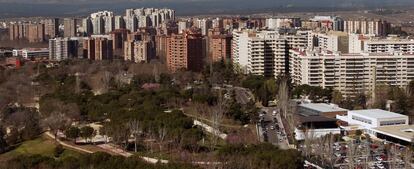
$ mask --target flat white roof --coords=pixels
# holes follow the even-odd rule
[[[355,114],[359,115],[376,119],[393,118],[402,118],[409,117],[404,115],[392,112],[379,109],[368,109],[364,110],[353,110],[349,112],[353,112],[351,113]]]
[[[320,112],[332,112],[343,111],[347,111],[349,110],[345,109],[339,107],[335,105],[332,105],[324,103],[308,103],[304,104],[300,104],[299,106],[314,110]]]
[[[388,126],[373,128],[372,130],[378,133],[379,133],[396,138],[409,142],[412,142],[412,138],[414,138],[414,125],[401,125],[397,126]]]

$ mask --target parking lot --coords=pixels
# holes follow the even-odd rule
[[[354,141],[350,142],[337,142],[333,143],[332,148],[331,154],[333,161],[333,168],[344,169],[392,169],[399,169],[412,168],[411,162],[407,163],[404,157],[406,154],[404,153],[406,148],[402,146],[388,144],[384,144],[380,142],[358,141]],[[324,148],[321,146],[327,146],[320,144],[312,144],[312,154],[318,154]],[[299,148],[300,151],[306,151],[304,145],[300,145]],[[329,157],[329,154],[324,154],[328,157]],[[411,157],[412,159],[412,154],[409,154]]]

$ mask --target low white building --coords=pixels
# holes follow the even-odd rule
[[[378,109],[368,109],[366,110],[358,110],[348,111],[348,114],[343,116],[337,115],[337,119],[341,120],[348,123],[349,125],[358,126],[358,129],[364,130],[369,134],[375,136],[375,131],[372,130],[375,128],[387,126],[395,126],[408,125],[409,121],[409,120],[408,116],[403,115],[392,112],[387,111]]]
[[[339,134],[341,133],[341,129],[342,128],[338,127],[337,121],[339,120],[335,119],[317,115],[318,116],[298,116],[299,121],[300,125],[298,125],[295,129],[295,139],[301,141],[299,140],[311,139],[311,140],[322,137],[329,134]]]
[[[320,129],[309,129],[305,131],[306,130],[301,130],[297,128],[295,128],[295,139],[299,141],[307,139],[311,139],[311,140],[323,137],[330,134],[336,135],[334,134],[341,134],[341,129],[339,128]]]
[[[397,126],[386,126],[374,128],[372,130],[375,135],[377,138],[396,143],[404,145],[408,145],[412,144],[414,136],[414,125],[401,125]]]
[[[13,56],[16,56],[14,57],[20,56],[26,59],[35,58],[47,58],[49,55],[49,49],[47,48],[26,48],[24,49],[14,49],[12,52]]]

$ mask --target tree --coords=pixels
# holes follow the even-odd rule
[[[64,149],[62,145],[60,144],[59,144],[55,147],[54,152],[54,156],[56,157],[60,157],[61,155],[64,151]]]
[[[44,125],[52,131],[53,133],[56,141],[58,138],[58,133],[59,131],[63,131],[68,126],[70,126],[71,122],[63,113],[57,112],[55,112],[50,115],[50,116],[45,118],[43,121]]]
[[[163,147],[162,149],[162,145],[165,139],[168,132],[166,127],[164,125],[160,125],[162,126],[159,126],[158,130],[158,134],[160,142],[160,151],[162,151]]]
[[[5,152],[7,149],[8,145],[6,141],[5,136],[6,135],[5,131],[4,131],[2,126],[0,126],[0,154]]]
[[[392,106],[392,111],[397,113],[404,114],[408,114],[409,108],[410,107],[409,98],[404,90],[400,88],[394,88],[392,94],[392,100],[394,100],[394,106]]]
[[[33,109],[26,108],[22,107],[9,107],[7,114],[5,111],[5,116],[4,123],[10,127],[14,127],[14,128],[18,129],[18,132],[21,137],[22,140],[29,140],[34,138],[38,136],[41,132],[41,130],[39,122],[39,117],[38,112]]]
[[[285,118],[287,117],[288,113],[289,109],[288,111],[289,99],[289,91],[288,82],[286,77],[282,77],[279,87],[278,96],[278,103],[277,105],[280,112]]]
[[[336,90],[335,89],[332,93],[332,98],[331,102],[336,104],[340,104],[343,100],[343,97],[341,92]]]
[[[80,130],[80,136],[86,140],[87,143],[89,138],[90,140],[93,136],[94,138],[95,131],[92,127],[88,126],[84,126],[86,127],[82,127]]]
[[[41,116],[43,117],[42,121],[43,125],[49,129],[54,133],[55,139],[57,139],[57,135],[59,131],[63,131],[68,128],[71,124],[73,120],[79,118],[80,111],[78,107],[75,103],[64,103],[64,102],[57,99],[47,99],[40,102],[47,102],[47,104],[45,103],[41,104],[40,108],[41,112]]]
[[[131,134],[132,136],[133,134],[134,140],[134,151],[137,152],[137,147],[138,139],[140,135],[141,129],[140,123],[137,119],[133,119],[129,121],[128,121],[127,125],[129,130]]]
[[[70,139],[74,141],[74,143],[76,143],[76,139],[80,136],[80,129],[77,127],[70,127],[66,130],[65,131],[65,136]]]
[[[220,94],[218,104],[212,108],[211,120],[212,122],[213,134],[212,143],[210,148],[213,149],[214,146],[216,146],[219,138],[218,135],[220,134],[219,132],[219,128],[223,119],[224,111],[224,104],[223,98],[221,94],[220,92]]]

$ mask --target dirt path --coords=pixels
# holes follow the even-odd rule
[[[118,148],[111,144],[103,144],[96,146],[96,147],[100,148],[102,152],[105,152],[111,154],[119,155],[125,157],[131,157],[133,154]],[[82,152],[90,154],[94,153],[94,152],[78,146],[68,144],[63,141],[59,140],[61,139],[56,139],[57,142],[63,146],[68,148],[76,150]],[[146,162],[153,164],[155,164],[159,162],[162,163],[166,163],[170,162],[167,160],[163,160],[147,157],[145,157],[141,156],[140,158]],[[45,135],[54,140],[55,140],[55,136],[49,132],[46,132]]]

